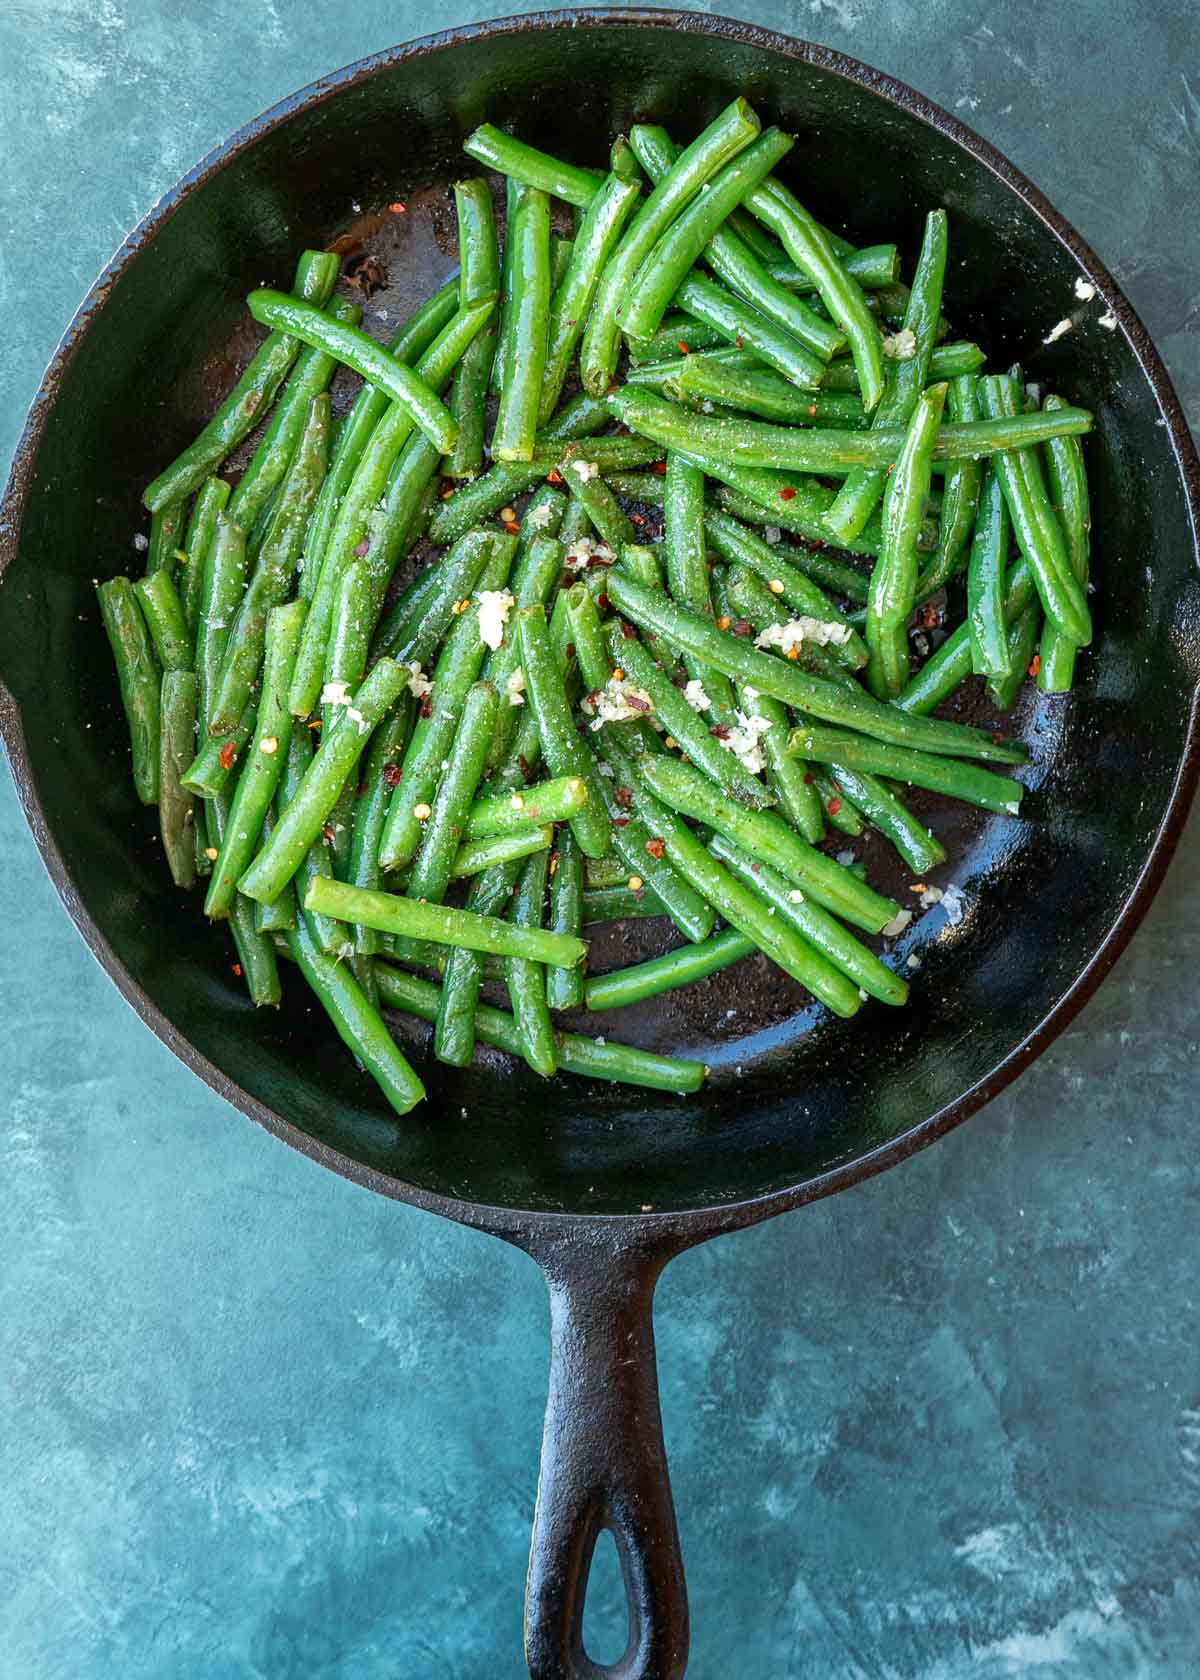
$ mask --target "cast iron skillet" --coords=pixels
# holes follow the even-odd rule
[[[150,1027],[215,1090],[282,1139],[360,1184],[495,1234],[527,1250],[546,1269],[553,1311],[550,1387],[526,1601],[526,1654],[537,1677],[678,1677],[687,1661],[687,1605],[659,1419],[650,1298],[663,1263],[688,1246],[839,1190],[903,1159],[976,1111],[1062,1030],[1116,959],[1160,883],[1196,782],[1200,615],[1196,536],[1200,469],[1163,365],[1109,274],[1044,199],[997,152],[910,89],[840,55],[721,18],[656,10],[529,15],[435,36],[364,61],[304,90],[236,135],[175,188],[128,240],[84,301],[49,369],[22,438],[0,519],[0,722],[23,805],[52,879],[94,955]],[[1096,411],[1089,444],[1098,638],[1072,699],[1047,701],[1028,688],[1018,726],[1035,748],[1025,820],[941,824],[968,907],[958,926],[933,911],[904,948],[922,954],[910,1007],[829,1025],[754,962],[611,1025],[612,1035],[701,1055],[714,1067],[707,1093],[691,1101],[536,1078],[493,1057],[462,1074],[425,1061],[433,1099],[398,1125],[292,985],[282,1011],[254,1014],[231,977],[224,942],[167,883],[148,817],[133,803],[108,651],[93,607],[92,578],[130,567],[140,488],[194,432],[247,341],[239,324],[245,291],[263,281],[286,282],[297,249],[347,232],[347,245],[381,250],[393,284],[372,302],[393,312],[452,268],[454,229],[444,189],[464,169],[459,140],[485,117],[578,161],[593,161],[609,136],[648,116],[690,134],[738,91],[802,138],[785,171],[817,214],[859,236],[901,235],[910,261],[926,208],[949,207],[955,257],[948,297],[956,328]],[[605,1526],[615,1534],[631,1604],[628,1648],[620,1663],[600,1669],[582,1651],[582,1607],[593,1543]],[[1041,340],[1068,311],[1079,324],[1049,348]],[[1075,302],[1078,276],[1099,288],[1094,305]],[[369,212],[400,199],[410,211],[376,220]]]

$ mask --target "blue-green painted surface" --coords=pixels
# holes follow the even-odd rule
[[[0,793],[0,1104],[0,1680],[380,1680],[384,1676],[511,1680],[520,1675],[520,1601],[544,1390],[546,1303],[533,1266],[496,1243],[371,1197],[281,1148],[198,1084],[130,1014],[87,955],[48,886],[7,784]],[[1165,890],[1130,952],[1069,1033],[1003,1098],[931,1153],[834,1201],[684,1257],[666,1273],[659,1311],[664,1406],[693,1605],[693,1670],[698,1680],[1190,1680],[1200,1669],[1200,1357],[1197,1353],[1200,882],[1194,824]],[[4,460],[59,332],[111,248],[176,176],[242,120],[335,64],[488,9],[252,0],[9,0],[0,10],[0,458]],[[1029,0],[830,0],[738,6],[725,9],[845,49],[910,81],[993,139],[1056,200],[1114,269],[1162,347],[1194,421],[1200,416],[1200,52],[1188,0],[1036,6]],[[600,1644],[612,1646],[612,1591],[599,1607]]]

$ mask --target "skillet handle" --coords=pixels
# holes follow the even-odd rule
[[[666,1257],[640,1251],[614,1254],[607,1243],[596,1249],[566,1243],[535,1253],[548,1278],[551,1313],[551,1354],[548,1398],[525,1600],[525,1649],[532,1680],[679,1680],[686,1666],[689,1633],[686,1588],[662,1433],[652,1318],[653,1292]],[[597,1665],[584,1652],[581,1625],[595,1539],[607,1527],[617,1546],[629,1609],[629,1635],[624,1656],[612,1665]]]

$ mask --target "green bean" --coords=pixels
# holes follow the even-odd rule
[[[927,714],[950,695],[971,673],[971,649],[970,626],[966,622],[956,628],[913,678],[894,703],[897,707],[918,715]],[[1005,622],[1012,627],[1036,593],[1032,573],[1024,559],[1018,559],[1009,570],[1004,605]]]
[[[939,841],[916,819],[899,798],[884,782],[868,771],[856,769],[842,761],[831,766],[835,786],[853,805],[892,845],[909,868],[921,876],[946,861],[946,853]]]
[[[768,368],[740,368],[703,355],[690,355],[680,360],[679,372],[667,394],[694,399],[710,399],[775,422],[834,429],[865,429],[869,418],[856,394],[799,390],[785,378]]]
[[[373,668],[332,730],[324,738],[295,795],[280,817],[267,845],[238,882],[239,890],[249,897],[271,903],[296,872],[366,746],[370,733],[396,700],[406,683],[408,673],[393,661],[384,659]]]
[[[1061,526],[1064,543],[1074,576],[1085,589],[1088,582],[1090,514],[1088,486],[1081,445],[1076,438],[1049,440],[1044,446],[1045,464],[1051,500]],[[1037,681],[1042,692],[1069,692],[1072,687],[1076,649],[1052,627],[1047,627],[1042,636]],[[1063,398],[1048,394],[1043,403],[1043,410],[1058,412],[1067,406]]]
[[[328,540],[338,511],[369,440],[390,405],[388,395],[371,384],[364,384],[340,426],[330,463],[306,541],[300,588],[305,598],[311,599],[316,589]],[[425,353],[456,314],[460,291],[460,279],[455,275],[410,316],[387,345],[388,352],[399,361],[409,362]]]
[[[430,521],[428,537],[436,545],[449,544],[545,477],[548,468],[539,463],[501,463],[456,491],[454,495],[438,505]],[[582,395],[563,406],[553,420],[538,437],[539,444],[554,445],[598,432],[609,420],[607,404]]]
[[[179,671],[192,669],[193,650],[180,599],[169,570],[163,568],[149,573],[134,584],[134,590],[160,665],[164,671]]]
[[[646,913],[668,915],[685,938],[694,943],[706,939],[713,930],[713,911],[701,892],[678,872],[659,844],[662,832],[651,824],[658,807],[643,790],[640,812],[632,809],[636,780],[631,749],[639,739],[629,726],[607,725],[591,738],[611,776],[600,776],[600,785],[612,823],[613,848],[629,869],[626,888],[637,893],[644,885],[655,907]]]
[[[799,671],[793,663],[746,646],[742,639],[728,634],[650,591],[640,588],[614,570],[605,584],[612,603],[641,627],[655,630],[674,646],[696,653],[732,676],[812,716],[897,744],[917,747],[929,752],[971,757],[1003,763],[1022,762],[1026,751],[1016,743],[995,742],[989,733],[962,725],[908,716],[896,708]]]
[[[1008,668],[1007,633],[1004,607],[1009,535],[1008,514],[1000,484],[994,470],[989,468],[983,482],[968,568],[967,587],[967,604],[972,670],[1001,676]]]
[[[582,383],[596,397],[607,389],[616,366],[621,342],[617,314],[638,271],[661,235],[700,192],[705,183],[757,136],[761,123],[744,98],[733,101],[677,158],[633,217],[601,275],[583,337],[580,358]],[[647,131],[638,127],[630,131],[630,143],[641,162],[640,140]]]
[[[574,237],[566,237],[551,230],[549,241],[549,261],[550,281],[549,294],[552,299],[569,266],[574,245]]]
[[[946,585],[968,563],[970,542],[976,523],[983,469],[980,461],[966,459],[947,463],[939,520],[937,548],[918,579],[916,602],[921,604]],[[956,423],[978,419],[975,376],[961,375],[950,381],[947,401],[951,417]],[[933,506],[933,495],[927,498],[927,507]]]
[[[768,784],[775,796],[781,812],[810,844],[817,844],[825,837],[821,802],[802,761],[789,755],[787,749],[790,726],[786,709],[773,697],[761,694],[750,685],[742,684],[738,693],[744,714],[762,718],[769,725],[761,737],[761,747],[766,761]],[[735,609],[731,576],[726,572],[714,575],[714,597],[722,617],[733,617]],[[772,609],[765,622],[773,622],[777,616]]]
[[[846,274],[857,282],[864,291],[890,286],[898,280],[900,269],[900,253],[895,244],[879,244],[856,249],[840,254],[835,251]],[[770,274],[778,283],[802,292],[815,290],[813,279],[807,270],[786,259],[767,264]]]
[[[785,875],[719,833],[710,840],[712,853],[726,865],[735,879],[763,898],[770,907],[845,977],[869,995],[894,1007],[907,1002],[908,984],[883,964],[867,947],[807,895],[799,896]]]
[[[489,587],[492,568],[502,568],[499,581],[503,583],[515,544],[509,537],[493,530],[471,530],[459,539],[433,570],[436,586],[427,597],[422,594],[420,611],[411,613],[392,641],[392,656],[400,663],[424,665],[460,614],[455,612],[456,604],[471,597],[478,588]]]
[[[549,857],[549,927],[557,933],[579,936],[582,926],[583,857],[569,829],[563,836],[556,854]],[[545,971],[545,999],[549,1009],[564,1010],[579,1007],[584,999],[583,971],[578,967],[570,969],[551,967]]]
[[[301,862],[293,881],[288,883],[274,903],[290,898],[296,907],[296,920],[306,922],[313,937],[325,952],[342,954],[347,944],[345,929],[334,919],[303,910],[303,899],[309,883],[316,875],[331,876],[332,870],[328,848],[322,836],[313,841]],[[311,731],[304,725],[293,721],[281,782],[276,798],[272,832],[283,814],[294,799],[313,760],[314,748]],[[233,916],[237,914],[238,906],[250,902],[239,893],[234,901]]]
[[[665,555],[668,586],[673,598],[697,613],[708,617],[712,610],[705,542],[704,513],[704,476],[701,470],[678,454],[668,454],[663,482],[664,531],[663,550]],[[725,675],[701,661],[687,659],[685,665],[689,679],[700,682],[708,696],[713,724],[732,723],[735,708],[732,686]]]
[[[214,919],[229,915],[236,893],[236,884],[255,856],[266,815],[275,796],[285,761],[289,722],[286,706],[287,689],[305,611],[304,602],[295,602],[273,608],[268,617],[265,660],[253,745],[234,793],[219,854],[215,862],[205,903],[205,914]]]
[[[978,345],[969,341],[955,341],[951,343],[934,345],[931,355],[927,378],[934,381],[948,379],[978,371],[985,364],[986,356]],[[839,359],[830,364],[822,381],[822,389],[829,392],[858,392],[857,372],[851,359]]]
[[[931,454],[948,387],[943,382],[920,394],[913,409],[905,440],[887,484],[883,508],[883,544],[871,578],[867,605],[866,640],[869,651],[866,682],[881,701],[899,694],[907,682],[909,671],[907,622],[914,605],[918,575],[917,540],[931,473]]]
[[[706,191],[696,196],[660,235],[642,263],[617,311],[617,319],[631,339],[646,341],[653,335],[674,295],[715,234],[747,193],[757,187],[793,146],[794,138],[774,128],[764,131],[709,179]]]
[[[865,604],[869,579],[852,565],[821,552],[821,545],[828,539],[821,535],[821,513],[797,493],[795,500],[780,501],[778,489],[754,483],[755,497],[722,481],[716,488],[716,501],[722,509],[745,524],[785,530],[817,545],[812,549],[785,549],[790,562],[822,587],[855,603]],[[854,545],[856,554],[877,554],[881,528],[874,522]],[[742,483],[775,477],[745,469],[726,469],[729,479]],[[821,497],[832,500],[832,494],[813,481],[808,481]],[[714,469],[706,464],[706,470],[713,476]],[[800,508],[798,516],[790,510]]]
[[[861,770],[943,794],[997,813],[1016,814],[1025,788],[1019,782],[967,763],[888,744],[805,723],[792,732],[795,750],[805,758]]]
[[[594,170],[577,168],[508,135],[488,122],[475,129],[463,143],[463,150],[472,158],[487,167],[574,205],[587,207],[601,186],[601,177]]]
[[[686,1059],[667,1057],[608,1041],[563,1032],[557,1038],[558,1071],[647,1088],[689,1094],[701,1089],[706,1071],[702,1063]],[[436,985],[381,964],[379,975],[381,994],[389,1006],[431,1022],[438,1017],[439,989]],[[480,1005],[475,1018],[480,1039],[518,1058],[523,1054],[519,1033],[511,1015]]]
[[[668,913],[662,902],[651,890],[644,888],[632,890],[625,886],[610,887],[584,890],[582,906],[582,920],[584,926],[630,919],[666,917]],[[707,925],[711,929],[714,919],[712,910],[701,900],[707,916]]]
[[[442,580],[439,575],[439,566],[435,563],[418,572],[396,598],[376,628],[373,641],[373,651],[394,657],[394,650],[410,636],[415,626],[423,621],[427,607],[439,592]]]
[[[515,1025],[520,1038],[524,1058],[533,1071],[546,1078],[553,1077],[557,1064],[555,1037],[546,997],[545,970],[542,963],[518,956],[508,956],[504,962],[505,977]],[[515,928],[542,931],[549,854],[543,851],[529,857],[524,864],[508,909],[509,920]]]
[[[319,349],[305,348],[299,355],[248,466],[234,490],[228,506],[228,516],[249,533],[287,474],[308,419],[312,400],[326,391],[337,365],[335,358]],[[362,308],[340,297],[329,305],[330,318],[356,327],[362,319]]]
[[[199,679],[199,714],[201,743],[208,734],[208,724],[216,703],[219,680],[231,624],[243,596],[246,570],[246,542],[242,529],[220,512],[217,517],[213,538],[206,559],[199,625],[196,634],[196,668]]]
[[[756,942],[734,929],[725,929],[700,944],[684,946],[659,957],[590,979],[586,984],[584,997],[586,1008],[597,1011],[626,1007],[695,983],[754,953],[758,948]]]
[[[643,789],[639,804],[654,813],[647,817],[659,832],[672,863],[730,925],[750,939],[792,977],[841,1018],[853,1016],[861,1005],[857,991],[810,943],[785,924],[753,889],[746,889],[716,863],[699,840],[675,813],[652,799],[647,803],[645,786],[655,787],[649,772],[658,772],[666,760],[645,758],[637,765],[638,786]],[[791,837],[791,830],[781,823],[781,830]]]
[[[728,340],[738,347],[749,346],[762,361],[782,374],[795,385],[815,389],[820,383],[826,366],[820,356],[755,308],[693,270],[678,289],[676,300],[688,313],[704,324],[718,328]]]
[[[298,442],[253,571],[228,633],[219,674],[209,706],[209,734],[222,734],[234,729],[248,702],[262,662],[267,616],[272,608],[282,604],[291,593],[308,525],[327,466],[331,400],[325,392],[312,398],[302,434]]]
[[[567,622],[581,678],[586,690],[590,692],[603,688],[609,680],[612,668],[604,635],[595,602],[586,584],[575,583],[559,597],[565,601]]]
[[[553,843],[554,830],[551,824],[540,827],[534,827],[524,831],[518,830],[480,839],[467,839],[460,845],[452,860],[451,879],[456,880],[474,878],[497,864],[524,859],[536,851],[550,848]]]
[[[896,915],[897,905],[857,880],[834,861],[807,844],[774,812],[751,812],[724,797],[692,767],[667,757],[648,757],[639,762],[636,771],[653,793],[673,809],[724,834],[762,860],[772,863],[822,906],[874,934]],[[802,742],[797,750],[806,752]]]
[[[619,625],[613,625],[609,636],[611,661],[624,667],[625,680],[648,695],[655,715],[683,752],[728,796],[755,810],[774,803],[771,795],[756,776],[743,770],[736,754],[722,744],[722,735],[714,735],[686,697],[656,665],[650,655],[636,638],[626,639]],[[726,727],[718,724],[714,727],[728,734]]]
[[[246,304],[255,319],[325,351],[389,395],[443,454],[452,450],[458,432],[451,416],[433,389],[407,365],[399,362],[359,328],[335,320],[319,308],[265,287],[250,292]]]
[[[1009,668],[1005,674],[991,679],[988,684],[988,695],[999,710],[1006,711],[1012,706],[1028,672],[1028,667],[1043,626],[1041,607],[1036,600],[1031,600],[1010,627],[1008,635]]]
[[[177,668],[164,671],[161,689],[160,765],[158,798],[160,829],[164,852],[175,886],[189,891],[196,882],[196,861],[193,828],[195,812],[193,795],[181,785],[180,777],[193,754],[198,685],[194,671]]]
[[[634,541],[634,529],[601,476],[598,463],[589,458],[590,444],[573,443],[568,445],[556,466],[572,497],[583,506],[594,529],[615,554],[623,545]]]
[[[744,227],[735,232],[732,222],[716,225],[703,250],[704,262],[726,286],[825,361],[845,342],[844,335],[778,284],[744,236]],[[662,179],[676,159],[677,149],[663,130],[645,127],[641,132],[641,157],[654,182]],[[680,220],[712,217],[712,200],[721,180],[715,177],[700,200],[695,200]],[[768,138],[764,135],[722,171],[722,176],[741,163]],[[675,236],[676,222],[661,238],[654,254],[645,261],[640,279],[648,275],[652,261],[665,239]],[[632,343],[638,343],[638,335],[627,326]],[[683,280],[686,267],[679,270],[675,285]]]
[[[297,925],[297,914],[295,892],[290,882],[288,886],[272,905],[255,904],[253,910],[255,930],[261,934],[286,933]],[[263,820],[262,841],[269,837],[274,821],[273,811],[268,811]],[[287,722],[287,730],[289,734],[292,727],[290,717]]]
[[[467,692],[479,676],[487,647],[480,633],[480,608],[472,603],[458,613],[452,629],[446,639],[433,672],[431,695],[422,710],[406,750],[399,780],[393,792],[380,843],[379,864],[388,871],[408,864],[415,855],[441,772],[440,765],[448,755]],[[482,572],[476,571],[480,594],[504,588],[516,546],[515,538],[487,532],[476,533],[485,561]],[[415,637],[406,645],[409,650],[418,646]],[[469,539],[456,546],[466,550]],[[401,657],[408,657],[407,649],[401,648]]]
[[[687,314],[675,314],[666,317],[657,332],[647,342],[629,345],[630,360],[636,369],[648,368],[661,363],[668,358],[675,359],[687,353],[719,349],[726,352],[729,348],[728,338],[716,328],[707,326]]]
[[[235,727],[223,736],[201,739],[199,750],[182,779],[185,785],[200,798],[210,801],[226,787],[235,764],[239,760],[252,731],[255,714],[255,703],[250,700]]]
[[[386,1099],[398,1114],[408,1113],[426,1094],[422,1082],[391,1037],[376,1010],[371,1005],[347,965],[331,958],[320,948],[303,920],[286,936],[292,956],[345,1045],[376,1082]]]
[[[130,738],[133,780],[139,800],[146,805],[156,804],[159,796],[160,776],[161,685],[155,655],[133,584],[126,577],[116,577],[97,586],[97,597],[103,624],[113,653]]]
[[[152,515],[145,574],[148,578],[163,569],[173,578],[183,536],[186,498],[158,509]]]
[[[728,561],[743,565],[766,582],[771,594],[795,613],[848,628],[844,614],[819,586],[785,556],[790,552],[767,544],[728,515],[714,509],[705,514],[704,530],[715,551]],[[866,661],[867,649],[857,632],[851,631],[846,640],[832,643],[831,650],[835,658],[848,669],[859,669]]]
[[[555,289],[550,310],[546,360],[538,422],[544,426],[554,412],[601,276],[641,191],[638,176],[622,176],[615,170],[591,200],[574,242],[571,259],[564,276]]]
[[[404,404],[393,403],[381,418],[359,460],[329,536],[302,641],[293,682],[292,710],[304,717],[315,702],[324,674],[329,622],[342,571],[366,543],[368,557],[375,542],[374,524],[380,499],[389,494],[383,524],[392,531],[385,558],[370,561],[378,576],[376,595],[380,606],[396,553],[397,525],[405,532],[412,516],[411,481],[403,479],[402,510],[396,511],[388,480],[405,444],[410,442],[414,430],[411,416]],[[413,377],[440,388],[490,315],[494,302],[486,300],[458,312],[423,354]],[[418,487],[433,471],[435,456],[418,449],[415,454]]]
[[[583,859],[585,889],[603,888],[626,885],[629,868],[615,851],[600,859]]]
[[[483,671],[484,679],[493,685],[500,699],[488,757],[488,767],[494,770],[503,761],[516,725],[519,705],[524,704],[522,687],[510,687],[523,680],[516,676],[520,660],[518,637],[507,632],[500,646],[488,655]],[[517,610],[546,601],[562,572],[562,545],[551,535],[534,535],[518,553],[510,585]],[[563,498],[548,485],[537,493],[527,509],[522,529],[528,526],[531,531],[548,529],[541,521],[530,527],[530,513],[543,506],[551,513],[551,524],[558,525]]]
[[[810,275],[815,288],[831,316],[849,340],[866,408],[874,410],[884,392],[884,373],[880,335],[857,282],[848,275],[835,254],[825,231],[782,184],[771,178],[747,197],[746,208],[778,238],[790,258]]]
[[[231,493],[229,484],[219,477],[209,476],[203,482],[195,498],[183,545],[186,557],[180,568],[179,591],[190,638],[195,637],[199,616],[206,555],[214,533],[217,514],[226,507]]]
[[[503,956],[526,957],[535,962],[571,966],[583,960],[587,949],[582,941],[538,928],[520,927],[491,916],[443,905],[434,905],[384,892],[372,892],[319,876],[310,883],[304,899],[306,907],[331,916],[340,921],[364,923],[386,932]]]
[[[442,468],[452,478],[474,477],[482,470],[486,403],[496,345],[496,326],[494,314],[469,344],[455,372],[450,408],[458,427],[458,439]],[[472,178],[453,185],[458,219],[462,308],[497,296],[500,284],[500,264],[490,188],[484,179]]]
[[[405,688],[392,710],[375,731],[368,751],[361,793],[355,804],[351,835],[350,859],[347,879],[356,886],[374,889],[380,886],[381,874],[378,862],[378,851],[391,795],[390,783],[397,774],[412,724],[414,701],[411,691]],[[359,927],[355,931],[355,949],[362,956],[377,956],[380,946],[376,930]]]
[[[220,462],[249,434],[273,400],[300,349],[295,337],[272,331],[252,358],[242,376],[196,439],[144,490],[142,503],[153,512],[175,503],[195,490]],[[334,253],[306,251],[299,258],[292,298],[320,308],[331,298],[340,262]]]
[[[282,999],[274,945],[271,938],[259,932],[255,924],[254,906],[244,899],[236,895],[229,914],[229,926],[240,963],[240,972],[254,1007],[277,1006]],[[232,795],[223,787],[207,802],[205,810],[211,838],[218,847],[224,844],[232,802]]]
[[[496,690],[487,683],[477,683],[468,690],[449,756],[449,766],[442,775],[412,868],[406,890],[411,896],[435,903],[441,902],[452,877],[455,855],[464,832],[471,804],[482,776],[491,739],[497,704]]]
[[[911,335],[913,348],[910,357],[891,361],[882,398],[871,419],[872,429],[909,425],[919,397],[927,383],[941,300],[947,253],[947,219],[944,209],[927,215],[923,240],[904,320],[904,332]],[[847,544],[861,531],[888,487],[888,471],[876,468],[851,472],[826,516],[837,541]]]
[[[528,461],[533,453],[546,359],[550,309],[549,202],[545,193],[534,187],[521,185],[506,236],[513,248],[511,338],[510,360],[503,373],[497,414],[491,441],[491,453],[498,461]]]
[[[570,819],[572,832],[586,856],[601,857],[610,849],[611,829],[598,786],[594,764],[576,730],[542,606],[522,608],[517,616],[521,661],[525,672],[529,704],[536,721],[543,756],[552,776],[578,776],[588,788],[588,802]]]
[[[491,372],[491,391],[498,395],[504,381],[510,375],[512,356],[512,325],[514,290],[515,245],[510,232],[513,222],[520,184],[513,176],[505,179],[505,235],[501,255],[500,314],[498,324],[496,349]]]
[[[540,828],[549,823],[568,821],[585,808],[591,796],[588,781],[574,773],[542,781],[522,792],[508,792],[476,799],[470,810],[464,832],[464,840],[472,841]]]
[[[1075,576],[1034,455],[1015,441],[1007,451],[996,453],[992,465],[1001,484],[1017,544],[1031,570],[1046,618],[1073,645],[1086,646],[1091,640],[1091,619],[1082,583]],[[979,379],[979,405],[990,420],[1011,425],[1040,418],[1039,414],[1017,414],[1017,381],[1010,375],[987,375]],[[1057,416],[1071,414],[1072,409],[1057,410]]]
[[[354,559],[343,574],[330,635],[324,694],[345,696],[361,682],[365,672],[372,624],[370,577],[363,561]],[[324,829],[332,835],[329,841],[333,873],[342,879],[346,876],[350,862],[354,810],[357,788],[348,780],[328,815]],[[327,733],[336,721],[338,706],[344,699],[324,702],[321,709],[322,732]]]
[[[367,564],[371,588],[371,619],[377,621],[398,563],[423,537],[435,501],[434,488],[439,459],[436,450],[421,433],[413,433],[392,470],[382,504],[368,514]]]
[[[437,1002],[434,1048],[438,1059],[451,1065],[466,1066],[472,1061],[476,1040],[476,1013],[486,963],[480,953],[455,945],[446,959],[441,990]],[[467,902],[467,908],[477,915],[496,916],[507,910],[522,866],[516,859],[494,865],[474,881]]]
[[[857,838],[863,834],[866,826],[855,806],[823,767],[814,765],[806,769],[805,775],[821,802],[827,819],[832,827],[851,838]],[[799,757],[796,762],[804,766],[805,761]]]
[[[894,463],[905,438],[903,428],[883,426],[864,433],[769,425],[765,422],[693,414],[643,389],[625,386],[607,398],[611,411],[634,431],[666,448],[679,448],[695,457],[701,453],[739,465],[824,474],[847,472],[857,466],[887,466]],[[1049,414],[1035,412],[1008,417],[999,415],[975,422],[944,424],[938,431],[934,445],[934,461],[978,457],[1026,448],[1052,437],[1076,435],[1090,430],[1092,419],[1087,410],[1068,408]]]

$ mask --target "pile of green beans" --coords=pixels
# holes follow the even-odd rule
[[[204,914],[227,925],[252,1004],[278,1005],[283,954],[397,1115],[420,1103],[433,1065],[467,1066],[479,1042],[499,1047],[539,1079],[571,1074],[692,1095],[704,1085],[704,1065],[562,1030],[559,1013],[624,1009],[764,957],[838,1018],[907,1000],[907,942],[938,934],[945,914],[907,935],[912,910],[873,885],[847,838],[889,847],[919,893],[948,860],[927,796],[1021,821],[1026,749],[996,725],[1031,675],[1048,697],[1070,692],[1092,635],[1086,438],[1093,417],[1058,393],[1042,396],[948,326],[964,284],[946,211],[932,209],[911,272],[889,238],[856,246],[816,220],[789,187],[795,141],[737,98],[691,141],[644,122],[597,155],[561,159],[485,123],[463,145],[482,170],[454,184],[459,266],[384,342],[370,299],[337,294],[338,256],[302,252],[290,294],[263,285],[246,302],[266,335],[210,421],[146,489],[145,575],[107,575],[96,595],[116,667],[137,800],[157,810],[162,852],[178,889],[204,888]],[[621,969],[587,972],[595,925],[653,917],[681,943]],[[433,1028],[420,1072],[397,1046],[382,1010],[413,1015]],[[982,728],[932,714],[966,683],[979,685]],[[337,421],[328,387],[340,368],[362,383]],[[490,984],[506,990],[510,1014],[484,1002]]]

